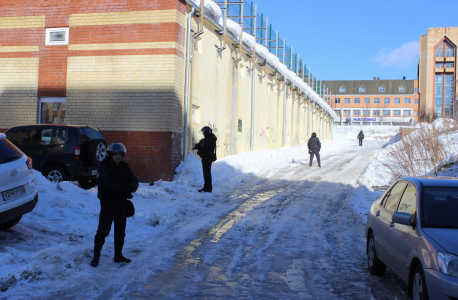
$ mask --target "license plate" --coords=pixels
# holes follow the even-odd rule
[[[97,174],[97,170],[93,170],[91,171],[92,175],[96,175]]]
[[[24,186],[19,186],[19,187],[9,190],[2,192],[2,193],[4,200],[4,201],[8,201],[18,197],[26,194],[26,191]]]

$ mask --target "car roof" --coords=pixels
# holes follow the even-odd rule
[[[77,125],[63,124],[50,123],[46,124],[31,124],[16,126],[15,126],[11,128],[28,127],[41,127],[45,126],[47,127],[51,126],[60,127],[66,127],[79,128],[88,127],[94,129],[99,130],[97,127],[88,125]]]
[[[4,133],[0,133],[0,140],[6,139],[6,135]]]
[[[429,187],[458,187],[458,179],[457,177],[435,176],[425,176],[421,177],[405,177],[400,180],[407,180],[421,184],[422,186]]]

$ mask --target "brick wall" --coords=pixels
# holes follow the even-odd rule
[[[145,182],[155,181],[160,179],[165,180],[171,180],[175,169],[181,161],[181,134],[170,132],[156,132],[134,131],[102,131],[108,145],[117,142],[123,143],[127,149],[127,153],[124,159],[130,166],[139,180]]]
[[[182,108],[184,85],[184,59],[186,3],[182,0],[35,0],[5,0],[0,3],[0,128],[9,128],[13,126],[38,122],[39,97],[66,97],[66,124],[85,124],[97,126],[104,132],[108,143],[117,141],[125,143],[128,148],[130,161],[140,180],[148,181],[160,179],[170,180],[181,159]],[[69,27],[69,45],[45,46],[45,28]]]

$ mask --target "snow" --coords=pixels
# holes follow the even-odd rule
[[[244,31],[243,38],[243,43],[248,47],[250,51],[253,51],[254,47],[257,46],[255,38],[251,35],[245,32]]]
[[[96,271],[88,265],[92,255],[93,239],[98,223],[99,204],[96,187],[86,191],[69,182],[64,182],[56,185],[45,179],[40,173],[35,171],[39,200],[37,207],[30,213],[24,216],[20,223],[11,229],[0,233],[2,244],[0,248],[0,284],[14,277],[18,280],[4,295],[13,299],[21,298],[22,293],[34,287],[49,285],[57,279],[63,283],[72,281],[81,276],[90,276]],[[273,178],[281,169],[285,172],[303,162],[308,163],[308,153],[305,145],[254,152],[247,152],[219,159],[214,164],[212,170],[214,189],[213,194],[200,194],[195,191],[203,185],[200,161],[192,153],[188,157],[188,162],[180,165],[172,182],[158,181],[152,186],[142,182],[132,201],[135,205],[136,215],[128,220],[125,249],[129,257],[135,253],[135,249],[142,248],[145,239],[155,240],[155,247],[165,247],[160,237],[172,235],[176,241],[182,241],[205,225],[211,217],[217,216],[232,207],[232,203],[225,203],[225,192],[230,189],[237,189],[237,186],[250,183],[253,178]],[[356,137],[358,128],[349,127],[337,128],[332,141],[322,140],[322,157],[339,153],[357,145]],[[361,192],[355,194],[354,204],[356,209],[366,212],[371,202],[377,193],[371,192],[369,188],[362,185]],[[364,132],[367,140],[389,139],[397,133],[398,128],[374,127]],[[113,255],[113,231],[106,239],[104,250],[105,255]],[[254,219],[242,219],[235,229],[239,231],[252,226]],[[370,176],[373,181],[379,175],[371,172]],[[199,225],[188,226],[197,219]],[[46,289],[42,289],[42,296],[46,298]],[[105,264],[109,264],[106,257],[102,257]]]
[[[272,63],[270,60],[270,53],[268,49],[264,46],[260,44],[256,44],[256,53],[261,57],[265,59],[266,59],[269,64],[273,64]]]
[[[223,15],[222,11],[220,7],[217,3],[212,0],[204,0],[205,13],[209,14],[215,22],[216,22],[222,26],[223,24]],[[201,4],[201,1],[197,0],[190,0],[194,2],[196,6],[200,8]]]
[[[227,29],[235,38],[238,43],[240,40],[241,30],[241,26],[236,22],[230,19],[228,19],[227,22]]]
[[[359,182],[367,186],[387,186],[392,184],[396,179],[391,174],[388,168],[384,164],[389,163],[390,159],[388,151],[396,148],[397,146],[396,142],[400,141],[400,135],[398,134],[392,137],[380,152],[376,158],[376,159],[371,162],[366,172],[361,178]],[[434,168],[430,170],[425,170],[424,176],[435,175],[436,168],[439,170],[446,166],[457,163],[458,161],[458,151],[451,151],[454,149],[458,149],[458,133],[452,133],[448,134],[444,133],[439,136],[439,141],[453,153],[442,161]],[[449,125],[444,123],[442,119],[440,119],[431,124],[417,124],[416,128],[423,126],[427,129],[431,130],[433,127],[440,130],[446,130],[448,127],[453,129],[453,124]],[[415,131],[403,138],[406,139],[410,139],[418,136],[418,131]],[[438,175],[445,176],[443,172],[438,172]],[[383,132],[379,133],[383,136]],[[449,172],[446,174],[454,174]],[[354,129],[356,130],[360,128],[359,127]],[[455,175],[448,175],[453,177]]]
[[[281,65],[279,58],[275,55],[271,53],[269,53],[269,60],[271,64],[271,65],[275,67],[275,69],[279,69],[280,67],[280,63]]]

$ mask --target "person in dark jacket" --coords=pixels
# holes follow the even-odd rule
[[[120,143],[113,143],[107,149],[108,155],[102,162],[98,169],[97,179],[98,191],[98,197],[100,200],[101,206],[98,229],[94,239],[94,256],[91,265],[96,268],[100,258],[100,254],[106,238],[110,232],[113,221],[114,223],[114,247],[115,249],[114,262],[125,263],[131,262],[131,260],[123,256],[122,251],[124,243],[127,215],[127,207],[128,203],[127,199],[133,198],[132,193],[138,189],[139,184],[137,179],[132,171],[128,166],[128,164],[122,161],[127,149]]]
[[[362,146],[364,137],[364,134],[362,130],[361,130],[357,137],[359,141],[359,146]]]
[[[319,168],[320,167],[321,167],[320,155],[319,152],[321,148],[321,144],[320,141],[315,132],[314,132],[308,142],[308,147],[310,155],[310,166],[312,166],[313,159],[314,155],[316,156]]]
[[[204,181],[204,187],[197,191],[202,192],[207,192],[212,193],[212,185],[211,166],[213,162],[217,160],[216,153],[216,145],[217,137],[212,133],[212,129],[208,126],[206,126],[201,129],[201,131],[205,137],[199,141],[193,148],[197,150],[197,154],[201,157]]]

